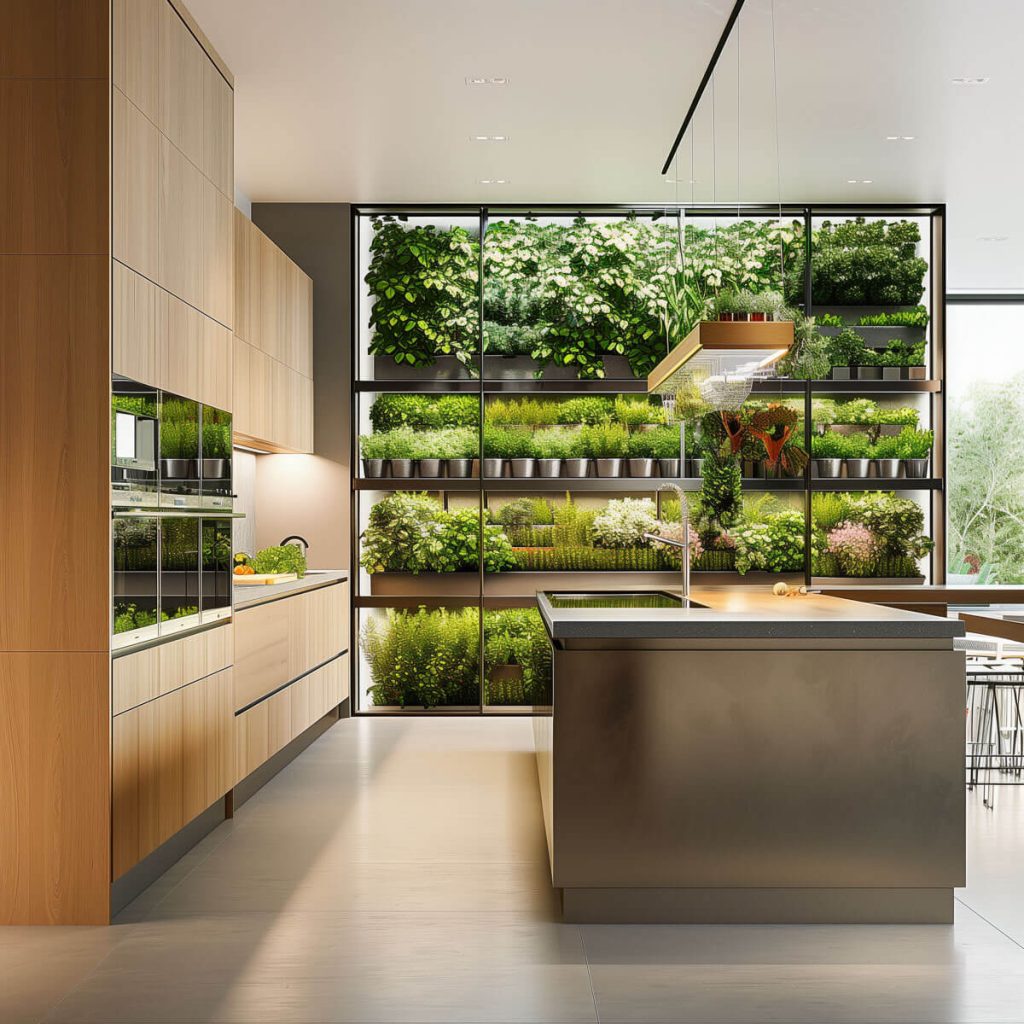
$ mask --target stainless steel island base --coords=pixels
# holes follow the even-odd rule
[[[965,883],[965,798],[963,780],[964,660],[951,646],[956,623],[908,614],[906,636],[893,635],[899,621],[887,613],[874,631],[862,606],[857,630],[840,629],[833,637],[810,621],[804,637],[757,636],[758,628],[747,619],[748,636],[717,639],[672,634],[670,616],[661,636],[626,638],[558,638],[558,619],[545,613],[555,649],[552,715],[536,721],[538,765],[554,886],[563,890],[565,918],[579,922],[936,923],[952,921],[953,889]],[[781,611],[812,610],[822,598],[813,603],[779,602]]]

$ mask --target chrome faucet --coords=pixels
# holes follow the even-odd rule
[[[297,535],[292,535],[285,538],[281,541],[279,546],[283,547],[293,541],[297,541],[302,545],[304,553],[307,553],[309,548],[309,544],[307,540],[301,536]]]
[[[681,487],[677,483],[665,482],[658,487],[658,494],[667,489],[675,491],[679,499],[682,528],[683,540],[679,541],[649,533],[643,535],[645,539],[681,549],[681,606],[687,607],[690,597],[690,560],[691,548],[689,536],[689,510],[687,498]]]

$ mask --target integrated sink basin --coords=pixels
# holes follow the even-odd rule
[[[679,609],[681,605],[679,596],[663,591],[631,592],[549,592],[544,595],[553,609]],[[685,608],[703,608],[707,606],[687,598]]]

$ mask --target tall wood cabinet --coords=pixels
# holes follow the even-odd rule
[[[270,451],[313,452],[312,280],[240,211],[234,210],[235,291],[234,296],[233,391],[236,432],[248,445]]]

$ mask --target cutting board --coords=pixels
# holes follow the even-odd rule
[[[270,585],[293,581],[297,579],[297,574],[293,573],[280,573],[276,574],[263,574],[233,575],[234,582],[238,585]]]

